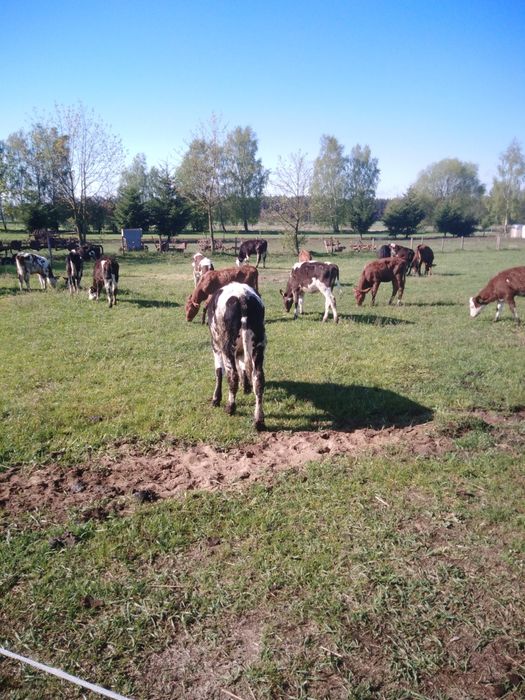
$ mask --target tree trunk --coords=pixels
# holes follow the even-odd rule
[[[208,218],[209,232],[211,243],[211,252],[213,253],[215,250],[214,232],[213,227],[213,217],[211,207],[208,207]]]

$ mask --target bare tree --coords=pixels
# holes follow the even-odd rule
[[[107,126],[96,118],[93,111],[89,111],[80,103],[77,107],[55,106],[55,113],[48,118],[48,126],[45,132],[53,136],[54,142],[43,150],[52,161],[51,170],[58,175],[57,187],[61,198],[69,210],[81,241],[85,243],[88,227],[89,200],[100,195],[106,195],[113,192],[123,166],[124,158],[120,139],[111,134]]]
[[[278,165],[271,179],[271,185],[275,194],[270,199],[270,211],[272,216],[285,226],[288,230],[287,238],[293,251],[298,253],[300,248],[300,228],[309,217],[309,195],[312,178],[312,167],[305,154],[300,151],[289,155],[286,159],[279,158]]]
[[[214,114],[207,125],[201,126],[200,134],[193,138],[177,171],[176,178],[178,188],[183,196],[198,210],[205,212],[208,220],[208,228],[211,241],[212,251],[215,247],[214,232],[214,211],[221,201],[221,175],[223,168],[223,129]]]

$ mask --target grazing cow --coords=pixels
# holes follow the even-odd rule
[[[191,322],[198,312],[202,302],[206,302],[218,289],[230,283],[235,282],[244,283],[250,286],[258,293],[258,270],[253,266],[247,265],[240,268],[229,268],[210,271],[204,274],[192,293],[187,299],[185,307],[186,319]],[[202,322],[205,323],[205,315],[207,303],[205,305]]]
[[[381,246],[380,246],[377,251],[377,258],[380,259],[387,258],[392,256],[392,250],[390,246],[390,244],[385,244]]]
[[[244,262],[248,262],[250,255],[257,255],[255,268],[256,266],[257,268],[262,258],[263,263],[263,267],[265,267],[265,262],[267,254],[268,242],[264,239],[254,239],[245,241],[240,245],[239,252],[236,262],[237,266],[239,266]]]
[[[117,295],[119,276],[119,263],[112,257],[104,256],[95,262],[93,269],[93,283],[89,290],[89,300],[98,300],[103,286],[107,294],[108,304],[110,308],[117,303]]]
[[[76,250],[71,250],[66,257],[66,275],[67,283],[70,293],[77,292],[80,288],[80,283],[83,273],[83,259],[80,253]]]
[[[293,303],[295,305],[294,320],[298,318],[298,313],[303,314],[304,292],[319,292],[325,297],[325,311],[322,321],[326,321],[331,308],[335,323],[339,322],[333,290],[334,285],[339,282],[339,269],[337,265],[323,262],[305,262],[292,269],[285,292],[281,288],[280,293],[283,298],[285,311],[289,312]]]
[[[222,375],[226,372],[229,389],[228,403],[225,411],[230,415],[234,415],[236,408],[235,400],[239,385],[239,377],[242,377],[244,392],[248,394],[252,388],[255,395],[254,425],[257,430],[264,429],[264,416],[262,403],[265,381],[263,366],[266,341],[264,321],[265,308],[260,297],[249,285],[236,282],[232,282],[221,288],[214,294],[208,306],[208,317],[215,368],[216,383],[212,401],[213,406],[219,406],[222,398]]]
[[[425,268],[424,275],[433,274],[431,269],[434,265],[434,254],[432,249],[428,246],[424,244],[421,244],[417,246],[413,262],[413,266],[419,277],[421,274],[421,267],[424,263]]]
[[[398,245],[397,243],[390,243],[391,257],[400,257],[406,261],[406,274],[410,274],[410,273],[415,255],[415,252],[410,248]]]
[[[311,252],[304,249],[301,249],[298,255],[298,260],[300,263],[304,262],[308,262],[313,260],[313,255]]]
[[[497,309],[494,321],[498,321],[505,302],[507,302],[515,320],[519,322],[519,318],[517,312],[514,300],[515,296],[525,296],[525,266],[521,266],[508,269],[501,272],[494,276],[480,292],[469,300],[470,310],[470,317],[475,318],[490,302],[497,301]]]
[[[364,268],[358,281],[358,285],[354,290],[355,298],[358,306],[361,306],[367,293],[371,290],[372,305],[374,305],[376,296],[380,283],[391,281],[393,289],[392,295],[388,303],[391,304],[397,293],[398,300],[396,304],[400,305],[404,290],[407,265],[406,260],[394,257],[371,261]]]
[[[38,274],[40,283],[41,289],[47,289],[48,282],[52,287],[56,287],[57,281],[53,274],[50,261],[45,257],[32,253],[18,253],[15,257],[15,261],[20,289],[22,291],[24,281],[28,291],[31,288],[29,283],[31,274]]]
[[[196,287],[198,283],[203,274],[211,270],[215,269],[212,261],[201,253],[195,253],[193,257],[192,263],[194,283]]]

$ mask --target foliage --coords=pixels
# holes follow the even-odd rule
[[[167,165],[161,168],[152,168],[150,175],[151,185],[151,197],[147,203],[150,224],[154,226],[158,233],[170,237],[179,233],[183,230],[189,221],[190,215],[189,207],[177,190],[174,177]]]
[[[435,220],[435,224],[438,231],[445,234],[449,233],[455,236],[470,236],[475,231],[477,219],[464,212],[459,205],[452,202],[445,201],[437,206],[434,216]]]
[[[258,148],[257,137],[250,127],[243,128],[238,127],[228,134],[224,146],[224,155],[222,175],[222,184],[225,208],[228,212],[228,219],[235,223],[242,221],[245,231],[248,231],[248,223],[256,223],[259,219],[261,208],[261,198],[270,173],[262,167],[262,161],[256,157]]]
[[[142,198],[142,194],[138,187],[134,184],[130,184],[122,187],[119,191],[114,212],[114,219],[119,229],[122,228],[141,228],[146,232],[149,227],[149,215]]]
[[[25,228],[30,232],[40,229],[58,230],[59,226],[59,219],[57,209],[51,204],[37,202],[23,205],[20,210],[21,220]]]
[[[362,147],[358,144],[352,150],[349,165],[349,186],[348,219],[353,229],[361,236],[369,230],[370,226],[374,223],[376,214],[375,195],[380,173],[377,158],[372,158],[369,146]]]
[[[419,225],[423,220],[425,216],[425,212],[418,197],[413,191],[409,191],[404,197],[392,200],[388,204],[384,213],[382,219],[388,230],[390,235],[397,237],[397,235],[403,235],[407,238],[415,233]]]
[[[525,180],[525,158],[519,143],[515,138],[505,152],[501,154],[498,169],[498,177],[494,178],[493,185],[490,195],[490,210],[495,220],[506,227],[521,216],[524,208],[525,194],[523,187]]]
[[[343,147],[334,136],[322,135],[320,153],[314,162],[311,189],[311,205],[312,217],[316,222],[329,224],[334,233],[338,233],[345,219],[349,185],[348,176],[349,158],[345,156]]]

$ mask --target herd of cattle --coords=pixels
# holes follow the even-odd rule
[[[259,293],[258,268],[260,261],[265,266],[268,247],[266,239],[245,241],[241,244],[235,267],[215,270],[212,261],[200,253],[194,254],[192,262],[194,287],[185,304],[186,319],[191,322],[203,304],[202,324],[207,315],[215,367],[215,387],[212,404],[219,407],[222,399],[222,379],[225,372],[229,390],[226,412],[233,415],[236,408],[236,397],[241,379],[244,393],[254,392],[255,399],[254,426],[259,430],[264,428],[263,394],[264,390],[265,309]],[[397,297],[397,304],[401,303],[407,275],[413,270],[418,274],[431,274],[435,256],[429,246],[421,244],[414,250],[393,243],[379,247],[377,259],[366,264],[354,289],[355,300],[360,307],[369,291],[373,305],[380,283],[392,282],[392,293],[389,304]],[[339,321],[333,289],[339,282],[339,267],[332,263],[315,261],[307,250],[301,252],[288,277],[286,289],[280,291],[287,313],[294,304],[294,319],[302,312],[305,292],[320,292],[325,300],[325,310],[322,321],[326,321],[331,311],[335,324]],[[497,301],[496,321],[499,317],[506,301],[515,318],[519,321],[514,300],[516,295],[525,295],[525,267],[515,267],[499,273],[475,296],[470,299],[470,316],[475,317],[490,303]],[[104,287],[109,307],[116,305],[119,276],[119,265],[115,258],[103,255],[94,261],[92,284],[89,289],[89,299],[98,299]],[[50,263],[45,257],[31,253],[18,253],[15,260],[20,289],[29,288],[30,274],[38,274],[42,290],[58,284]],[[66,282],[70,293],[78,292],[83,274],[84,255],[82,250],[71,250],[66,258]],[[256,258],[255,266],[248,264],[254,254]]]

